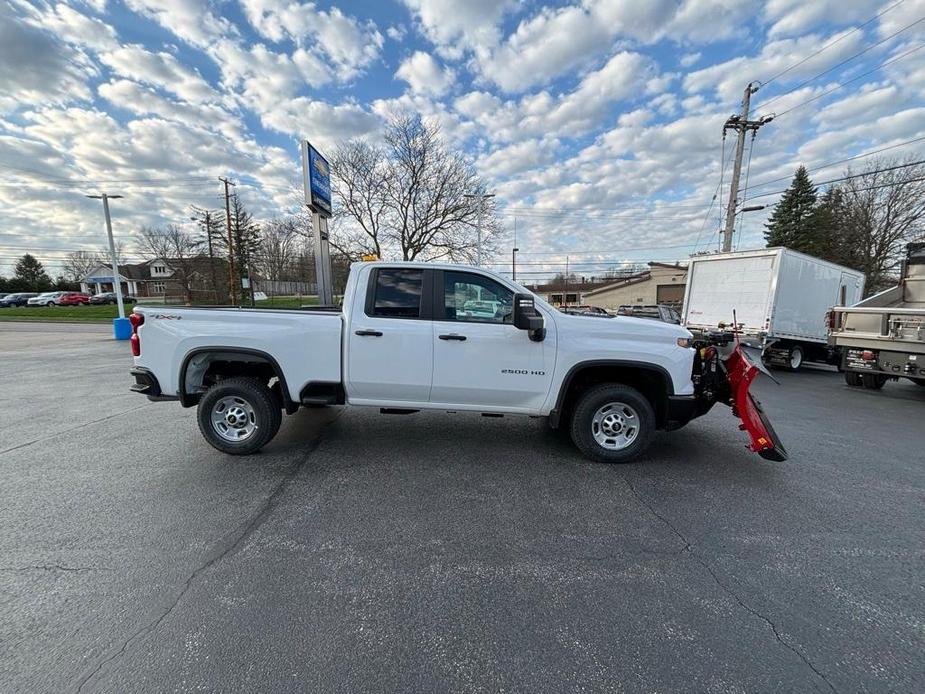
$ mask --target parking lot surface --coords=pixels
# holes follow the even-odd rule
[[[109,326],[0,323],[0,691],[722,691],[921,691],[925,685],[925,388],[892,382],[879,392],[848,388],[836,372],[817,368],[759,384],[757,391],[792,457],[785,463],[769,463],[748,452],[729,409],[721,406],[679,432],[659,434],[643,462],[622,467],[590,463],[539,420],[426,413],[395,418],[360,409],[305,410],[285,419],[281,433],[259,456],[228,458],[204,444],[191,411],[128,393],[129,346],[111,341]]]

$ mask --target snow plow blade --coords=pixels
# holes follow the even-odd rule
[[[760,371],[767,373],[763,366],[756,366],[747,356],[742,345],[736,344],[732,352],[724,361],[730,388],[731,402],[734,414],[743,421],[739,428],[748,432],[751,442],[748,448],[767,460],[781,462],[788,460],[788,454],[766,416],[759,401],[749,391],[751,383]],[[760,356],[755,361],[761,365]]]

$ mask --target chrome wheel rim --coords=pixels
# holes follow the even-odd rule
[[[802,362],[802,351],[799,349],[793,349],[790,354],[790,368],[794,369],[798,368]]]
[[[213,428],[220,437],[230,442],[240,442],[248,439],[257,431],[258,427],[254,409],[248,401],[238,396],[230,396],[219,399],[213,406],[211,413],[211,420]]]
[[[591,426],[592,434],[596,442],[602,447],[609,450],[622,450],[629,446],[638,438],[640,423],[638,414],[631,406],[621,402],[612,402],[604,405],[597,410],[592,419]]]

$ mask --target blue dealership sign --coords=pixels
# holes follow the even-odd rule
[[[332,213],[330,168],[328,161],[307,141],[303,141],[302,150],[304,182],[306,189],[306,200],[313,211],[328,217]]]

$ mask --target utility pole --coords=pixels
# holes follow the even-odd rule
[[[772,120],[774,116],[764,116],[757,120],[749,121],[750,96],[759,90],[759,86],[751,81],[744,90],[741,113],[730,117],[723,125],[723,136],[729,130],[734,130],[737,134],[735,157],[723,236],[722,251],[727,252],[732,251],[732,239],[734,230],[739,183],[741,173],[746,135],[747,131],[753,131],[753,135],[763,125]]]
[[[124,327],[120,328],[126,320],[125,316],[123,298],[121,287],[120,274],[118,268],[118,259],[116,254],[108,202],[109,199],[121,199],[123,195],[109,195],[104,192],[99,195],[87,195],[88,198],[102,200],[104,216],[108,239],[112,270],[113,289],[116,295],[119,318],[114,320],[114,336],[118,339],[126,339],[130,336],[124,333]]]
[[[231,226],[229,185],[234,186],[235,184],[223,177],[218,178],[224,185],[224,194],[226,217],[227,235],[228,239],[229,281],[231,300],[232,305],[237,305],[237,299],[234,264],[234,254],[232,233]]]
[[[495,197],[495,194],[488,194],[483,193],[479,194],[465,194],[464,198],[479,199],[479,204],[477,216],[477,260],[476,265],[481,267],[482,245],[482,217],[484,202],[487,199]]]

